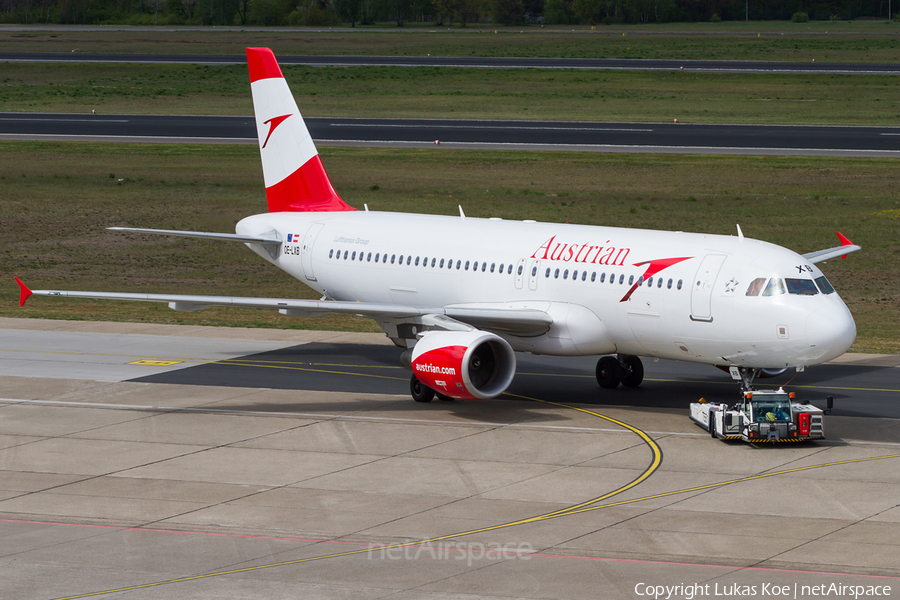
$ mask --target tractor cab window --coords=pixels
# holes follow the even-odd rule
[[[767,422],[791,422],[791,413],[789,399],[774,399],[761,401],[757,400],[751,405],[753,414],[752,415],[753,421],[758,423]]]

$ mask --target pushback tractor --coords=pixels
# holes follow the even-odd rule
[[[793,392],[789,393],[780,388],[776,390],[760,390],[744,391],[740,402],[731,406],[706,402],[702,399],[690,405],[691,419],[709,432],[712,437],[729,440],[742,440],[748,442],[797,442],[824,438],[823,420],[824,411],[812,405],[795,401]]]

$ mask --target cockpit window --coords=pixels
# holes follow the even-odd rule
[[[824,294],[830,294],[836,291],[824,275],[815,279],[816,284],[817,284],[820,291]]]
[[[750,284],[746,292],[746,296],[758,296],[762,290],[767,278],[755,278]]]
[[[772,278],[769,282],[764,291],[763,296],[781,295],[786,293],[784,282],[781,278]]]
[[[786,281],[789,294],[800,295],[816,295],[818,291],[813,281],[808,279],[797,279],[787,278]]]

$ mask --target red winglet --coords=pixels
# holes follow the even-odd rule
[[[836,232],[838,237],[841,242],[841,245],[844,246],[854,245],[849,239],[839,232]],[[846,259],[847,255],[842,255],[841,259]]]
[[[24,306],[27,299],[32,295],[32,291],[16,276],[14,276],[16,281],[20,288],[20,307]]]

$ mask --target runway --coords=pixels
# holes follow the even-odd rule
[[[348,145],[398,147],[434,147],[436,139],[443,148],[478,148],[612,152],[693,153],[785,155],[900,156],[900,127],[880,127],[721,125],[673,123],[632,123],[423,119],[362,119],[306,117],[306,123],[317,145]],[[257,143],[253,117],[141,115],[94,115],[54,113],[0,113],[0,139],[112,141],[184,143]]]
[[[344,598],[641,598],[649,585],[698,585],[727,597],[726,586],[799,586],[827,585],[900,586],[900,421],[896,417],[900,357],[847,356],[843,362],[809,369],[789,385],[805,398],[835,394],[835,413],[826,419],[826,442],[763,448],[714,440],[689,422],[685,401],[696,395],[736,397],[735,385],[715,369],[646,362],[648,381],[638,390],[601,391],[592,380],[591,361],[551,361],[523,356],[512,394],[486,402],[412,402],[404,389],[409,374],[395,364],[397,351],[382,335],[33,320],[1,318],[0,340],[0,596],[19,599],[111,596],[115,590],[129,598],[301,597]]]
[[[408,67],[568,69],[595,70],[679,70],[701,73],[853,74],[873,74],[900,75],[900,64],[882,63],[853,63],[753,61],[679,60],[583,58],[496,57],[392,56],[351,56],[279,55],[278,60],[283,65],[324,66],[385,66]],[[246,65],[246,55],[99,53],[38,53],[0,52],[0,62],[120,63],[139,64]]]

